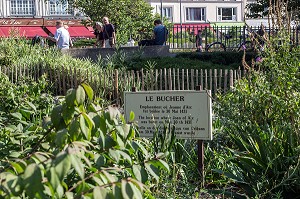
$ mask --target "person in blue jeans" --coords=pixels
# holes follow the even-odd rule
[[[154,37],[153,42],[154,40],[154,45],[164,45],[167,39],[168,31],[164,25],[163,26],[161,20],[158,19],[154,21],[154,25],[155,25],[153,32],[154,32]]]

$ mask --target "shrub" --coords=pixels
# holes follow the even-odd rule
[[[55,197],[59,198],[88,197],[99,198],[103,197],[118,198],[143,198],[143,193],[150,197],[151,193],[146,184],[159,181],[160,170],[169,170],[168,164],[163,160],[166,154],[158,151],[151,153],[149,142],[138,137],[138,132],[134,124],[126,124],[125,119],[115,107],[103,107],[97,100],[93,102],[93,90],[87,84],[83,83],[76,89],[69,90],[65,98],[59,99],[58,103],[51,112],[51,116],[44,118],[43,124],[35,129],[35,135],[30,134],[29,130],[19,131],[17,135],[10,129],[1,130],[0,135],[9,134],[11,138],[6,141],[6,145],[14,146],[15,150],[6,151],[7,155],[1,157],[0,163],[1,167],[0,179],[1,183],[0,190],[0,196],[4,198],[19,197],[40,198]],[[132,122],[135,116],[131,114],[130,119]],[[1,152],[6,149],[1,148]]]

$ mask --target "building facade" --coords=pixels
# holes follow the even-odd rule
[[[210,23],[236,24],[241,23],[245,21],[245,8],[247,1],[245,0],[147,0],[153,8],[153,13],[158,13],[167,18],[174,24],[201,24]]]
[[[0,0],[0,37],[6,36],[10,33],[12,29],[16,29],[20,32],[21,36],[32,38],[36,35],[44,36],[48,36],[50,34],[54,34],[55,30],[55,22],[58,20],[62,20],[64,24],[69,26],[69,30],[71,37],[94,37],[94,35],[82,24],[82,20],[86,18],[78,10],[71,8],[73,7],[67,3],[69,2],[62,3],[58,0]]]
[[[75,18],[83,18],[83,15],[79,12],[73,9],[68,3],[69,2],[62,3],[58,0],[46,0],[48,1],[42,0],[0,0],[0,17],[3,18],[50,18],[54,19],[61,18],[66,18],[70,19]]]

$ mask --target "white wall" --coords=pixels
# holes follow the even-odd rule
[[[182,23],[197,23],[212,22],[216,22],[217,20],[217,13],[218,7],[227,8],[237,8],[237,22],[242,22],[244,19],[244,1],[239,0],[241,1],[208,1],[210,2],[204,1],[197,1],[199,2],[189,1],[191,2],[182,1],[181,5],[182,9],[181,8]],[[206,17],[207,21],[197,22],[186,21],[186,11],[185,11],[187,7],[201,7],[206,8]],[[172,7],[173,9],[173,23],[180,23],[180,4],[177,0],[176,2],[170,2],[162,3],[163,7]],[[160,14],[161,10],[160,12],[161,3],[156,1],[157,2],[150,2],[150,4],[153,8],[153,13],[158,13]],[[229,21],[227,22],[231,22],[233,21]]]

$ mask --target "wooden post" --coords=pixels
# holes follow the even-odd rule
[[[205,180],[204,173],[204,145],[203,140],[197,140],[197,147],[198,151],[197,149],[198,159],[198,170],[200,174],[201,181],[202,186],[204,186],[204,178]],[[201,85],[197,85],[199,86],[196,86],[196,90],[199,91],[201,91],[202,90]]]
[[[234,78],[233,74],[233,70],[230,70],[230,90],[233,86],[234,81],[233,77]]]
[[[114,84],[114,100],[116,101],[116,105],[119,105],[118,89],[118,71],[119,70],[115,69]]]

